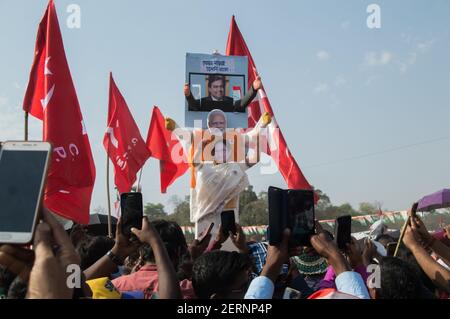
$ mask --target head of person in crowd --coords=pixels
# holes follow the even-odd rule
[[[140,257],[140,249],[129,255],[125,258],[122,273],[124,275],[126,275],[136,271],[139,267]]]
[[[424,287],[416,272],[410,264],[398,258],[392,257],[384,257],[379,264],[379,276],[375,283],[375,288],[369,288],[369,292],[372,299],[413,299],[432,298],[432,294]],[[377,280],[379,284],[377,288]]]
[[[192,283],[197,297],[201,299],[242,299],[247,291],[250,277],[250,273],[252,265],[248,255],[236,252],[222,251],[214,251],[203,254],[196,259],[193,266]]]
[[[12,282],[10,286],[9,287],[7,295],[7,299],[25,299],[27,294],[28,286],[28,284],[22,280],[18,275]]]
[[[401,244],[398,251],[397,256],[397,258],[403,261],[409,265],[412,270],[413,270],[420,281],[427,290],[433,293],[434,292],[436,288],[432,281],[426,274],[419,264],[411,251],[402,244]]]
[[[222,75],[217,75],[213,74],[209,76],[208,81],[208,86],[209,96],[214,100],[220,101],[224,99],[225,93],[225,77]]]
[[[261,272],[266,261],[268,244],[265,242],[248,242],[247,244],[249,256],[252,262],[252,270],[255,275],[258,276]]]
[[[8,291],[11,284],[15,278],[16,276],[5,267],[2,265],[0,265],[0,299],[6,299],[7,297]]]
[[[79,243],[88,239],[92,237],[88,234],[88,230],[86,225],[83,225],[75,223],[70,230],[70,234],[69,236],[73,246],[77,247]]]
[[[448,247],[450,247],[450,225],[448,225],[443,229],[439,230],[434,233],[433,232],[433,237],[441,242]]]
[[[375,238],[375,242],[376,241],[380,243],[386,248],[387,248],[387,245],[392,242],[395,242],[395,239],[389,235],[387,234],[380,234]]]
[[[81,260],[80,265],[81,269],[84,270],[88,268],[107,253],[114,245],[114,240],[105,236],[93,236],[85,239],[78,243],[76,250],[79,255]]]
[[[304,249],[300,255],[291,257],[291,261],[295,264],[300,274],[306,276],[324,275],[327,270],[328,264],[325,258],[318,254],[315,250],[309,248]]]
[[[189,262],[190,258],[188,248],[185,237],[181,228],[176,222],[164,220],[156,220],[151,222],[159,234],[159,235],[164,243],[169,256],[177,272],[178,278],[181,280],[189,276],[189,274],[185,274],[184,269],[185,269],[184,264]],[[147,263],[154,264],[155,260],[151,247],[147,245],[143,245],[141,251],[141,258],[143,264]]]

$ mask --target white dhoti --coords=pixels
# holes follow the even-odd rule
[[[222,164],[202,164],[197,167],[196,178],[196,188],[191,188],[190,197],[190,220],[196,224],[195,231],[196,238],[209,226],[211,222],[214,222],[214,227],[211,233],[214,239],[217,233],[221,219],[220,214],[226,205],[226,209],[234,209],[236,222],[238,222],[238,200],[236,200],[241,192],[249,185],[248,177],[245,171],[248,167],[245,163],[224,163]],[[230,202],[236,201],[234,207],[228,207]]]

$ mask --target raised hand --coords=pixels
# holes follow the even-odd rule
[[[209,227],[200,235],[198,239],[194,239],[192,243],[190,244],[188,248],[192,259],[195,259],[201,255],[202,255],[208,246],[210,242],[211,237],[212,237],[211,233],[212,227],[215,223],[211,223],[210,227]]]
[[[256,91],[262,88],[262,84],[261,77],[259,76],[257,76],[255,80],[254,79],[252,86],[253,84],[253,89]]]
[[[363,264],[363,257],[361,252],[355,239],[355,238],[351,237],[351,242],[346,244],[346,254],[348,261],[352,267],[353,268],[354,268]]]
[[[138,249],[139,243],[135,242],[131,242],[128,237],[122,234],[121,227],[121,222],[120,217],[116,227],[115,240],[115,244],[111,250],[112,252],[122,260],[125,260],[126,257],[130,255]]]
[[[169,118],[165,118],[165,125],[166,129],[170,131],[174,131],[176,127],[176,123],[173,119]]]
[[[80,259],[62,226],[56,220],[49,211],[44,209],[43,213],[44,221],[37,225],[34,242],[35,260],[33,267],[31,271],[27,295],[27,298],[50,299],[71,299],[73,296],[73,289],[68,286],[67,279],[68,275],[67,270],[69,265],[79,265]]]
[[[230,230],[229,235],[234,245],[238,248],[239,252],[243,253],[247,253],[248,251],[247,245],[246,242],[246,237],[241,226],[237,223],[235,223],[236,227],[236,235],[234,235]]]
[[[189,85],[190,84],[186,83],[185,82],[183,90],[184,94],[186,97],[190,95],[191,94]]]

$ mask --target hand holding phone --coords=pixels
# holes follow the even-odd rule
[[[36,224],[39,218],[39,214],[45,187],[45,182],[51,157],[51,145],[47,142],[16,142],[12,141],[3,143],[0,153],[0,202],[3,206],[0,210],[0,243],[28,244],[32,241]]]
[[[143,205],[142,194],[138,192],[132,192],[130,193],[122,193],[120,198],[121,210],[121,230],[124,235],[129,238],[134,236],[131,231],[131,227],[132,228],[142,229]]]
[[[214,225],[213,221],[206,230],[207,231],[204,231],[198,239],[199,244],[202,244],[206,239],[207,238],[209,237],[210,239],[211,230],[213,229]]]

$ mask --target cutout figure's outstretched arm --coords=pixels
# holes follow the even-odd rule
[[[246,163],[248,167],[252,167],[259,161],[260,157],[260,151],[261,153],[259,140],[258,138],[261,133],[261,130],[266,128],[272,121],[272,117],[269,112],[265,112],[260,118],[256,124],[254,128],[245,133],[246,137],[246,150],[250,147],[249,141],[254,141],[252,142],[257,144],[253,146],[253,152],[249,155],[248,153],[246,156]]]
[[[258,121],[253,129],[249,130],[246,134],[249,138],[253,138],[257,135],[258,135],[260,130],[266,128],[272,121],[272,117],[269,112],[264,112],[266,113],[262,114]]]

